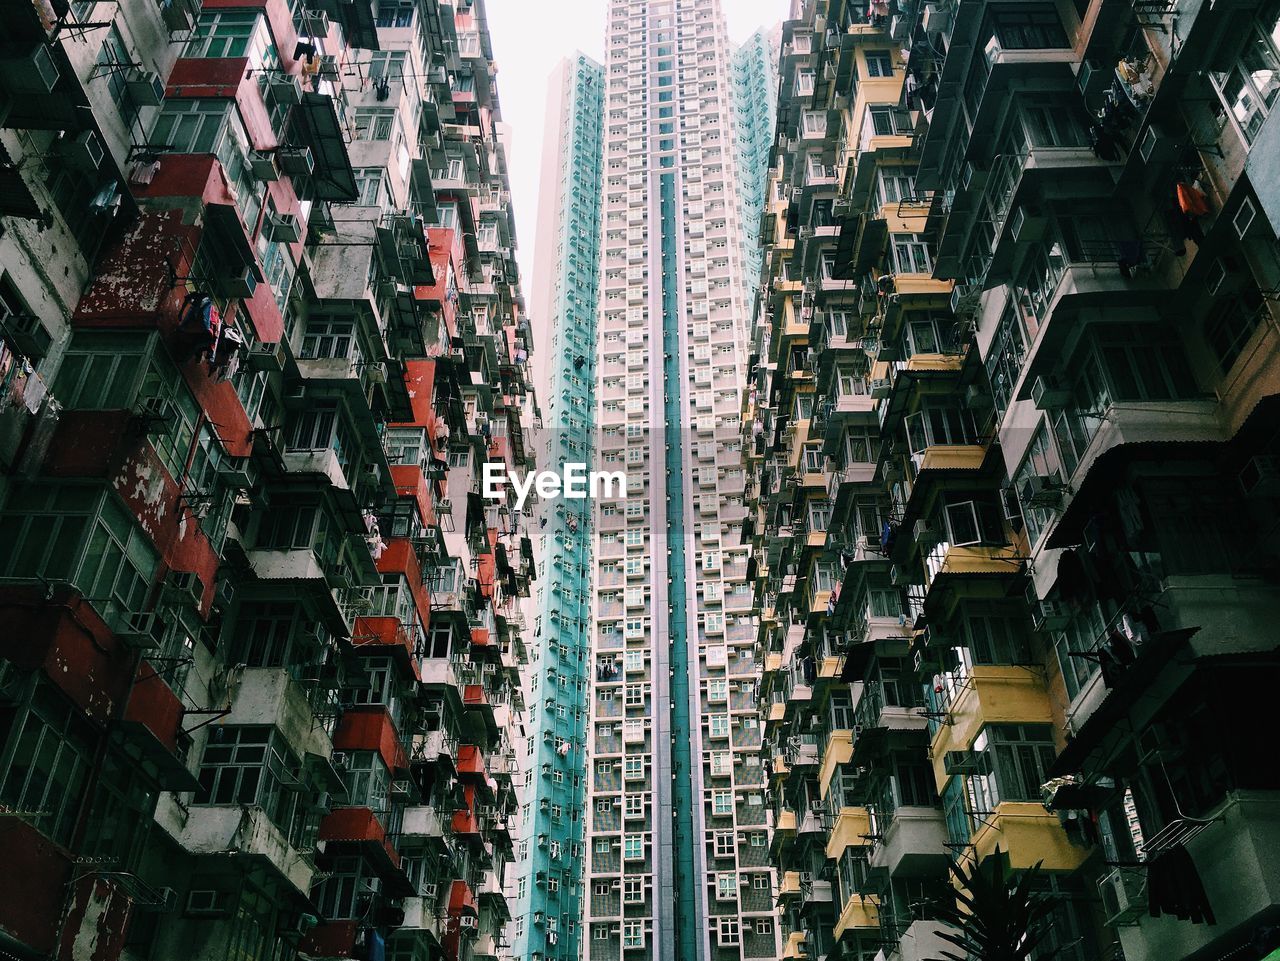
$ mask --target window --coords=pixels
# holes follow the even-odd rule
[[[1005,801],[1031,802],[1041,800],[1040,786],[1048,779],[1046,773],[1051,767],[1056,756],[1051,727],[1047,725],[1013,724],[988,724],[974,741],[973,751],[990,753],[991,767],[989,773],[973,775],[970,781],[971,802],[974,806],[974,814],[980,816],[994,811],[997,805]]]
[[[633,904],[642,903],[644,899],[644,892],[643,879],[639,878],[623,878],[623,899],[624,903]]]
[[[971,500],[946,505],[944,511],[948,539],[952,546],[999,545],[1006,543],[1001,509],[992,503]]]
[[[1070,43],[1056,9],[1050,5],[1036,5],[1020,8],[1002,9],[991,15],[992,33],[1000,48],[1007,49],[1069,48]]]
[[[708,720],[709,736],[714,739],[722,739],[729,737],[729,722],[728,715],[724,714],[713,714],[708,716]]]
[[[1012,398],[1012,392],[1018,381],[1026,354],[1026,336],[1017,311],[1010,305],[1006,309],[1001,319],[986,358],[985,364],[995,408],[1000,416],[1006,410]]]
[[[0,786],[0,802],[7,810],[33,812],[30,819],[35,827],[59,844],[66,845],[70,842],[89,774],[94,762],[96,736],[71,703],[46,684],[39,684],[26,711],[7,714],[4,734],[7,739],[7,763]]]
[[[390,140],[394,129],[396,112],[394,108],[370,107],[359,107],[354,112],[354,120],[357,133],[360,140],[371,141],[385,141]]]
[[[1228,113],[1247,143],[1252,143],[1274,104],[1280,84],[1280,23],[1273,12],[1265,19],[1240,24],[1241,30],[1235,39],[1242,45],[1237,60],[1227,71],[1210,74]],[[1274,5],[1266,5],[1263,9],[1275,10]]]
[[[931,259],[927,243],[914,234],[894,234],[892,243],[894,267],[896,273],[907,273],[928,274],[932,272]]]
[[[806,136],[820,136],[825,135],[827,124],[827,116],[824,110],[804,110],[802,115],[803,131]]]
[[[868,76],[874,78],[882,78],[893,77],[893,66],[891,53],[886,50],[867,50],[865,56]]]
[[[86,597],[101,603],[110,601],[126,612],[140,611],[154,579],[158,556],[132,515],[111,492],[93,488],[45,484],[39,487],[19,487],[9,496],[5,514],[0,515],[0,576],[38,577],[72,582]]]
[[[229,102],[224,100],[189,98],[169,98],[155,119],[150,139],[154,143],[166,145],[171,153],[190,154],[207,154],[217,152],[224,130],[229,124]]]
[[[134,405],[145,361],[150,351],[150,338],[129,334],[77,332],[72,338],[54,386],[54,392],[67,409],[127,409]]]
[[[1035,478],[1045,478],[1054,483],[1061,483],[1063,479],[1063,469],[1046,420],[1042,421],[1031,439],[1026,458],[1013,479],[1014,491],[1018,497],[1029,543],[1034,547],[1053,519],[1052,503],[1040,503],[1031,497],[1024,496],[1025,486]]]
[[[899,203],[914,197],[914,180],[907,168],[880,167],[877,172],[880,202],[882,206]]]
[[[736,899],[737,893],[737,877],[736,873],[721,873],[716,876],[716,896],[718,900],[732,900]]]
[[[644,929],[644,922],[636,920],[631,920],[623,922],[623,949],[643,948],[645,942]]]
[[[262,807],[272,822],[286,831],[290,826],[298,793],[294,788],[298,783],[300,763],[282,736],[271,727],[213,726],[210,731],[199,770],[199,786],[192,798],[192,805],[256,805]]]
[[[733,796],[731,791],[719,790],[712,793],[712,814],[715,816],[727,816],[733,814]]]
[[[235,58],[248,56],[252,39],[260,21],[260,13],[215,10],[203,12],[181,55],[186,58]]]
[[[1204,324],[1204,335],[1224,375],[1229,372],[1255,331],[1261,324],[1267,312],[1260,294],[1255,289],[1246,292],[1217,299],[1209,311]]]
[[[644,840],[642,836],[637,834],[629,834],[624,836],[623,842],[624,860],[631,861],[635,861],[644,860],[645,856],[644,847]]]

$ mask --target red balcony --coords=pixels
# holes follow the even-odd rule
[[[478,919],[478,910],[475,897],[468,884],[463,880],[455,879],[450,886],[442,944],[446,958],[456,961],[463,955],[462,948],[463,928],[461,919],[465,916],[471,919]]]
[[[0,929],[11,939],[27,947],[32,954],[69,961],[115,961],[122,952],[132,902],[115,884],[83,871],[68,898],[67,884],[73,884],[73,863],[68,854],[27,823],[13,817],[0,818],[0,847],[5,853],[5,870],[0,873]]]
[[[394,723],[384,708],[376,705],[350,707],[345,711],[333,737],[333,746],[335,751],[377,751],[388,768],[393,771],[407,769],[408,758]]]
[[[488,773],[484,754],[478,746],[473,744],[462,744],[458,746],[457,762],[456,767],[459,778],[470,783],[482,783],[488,779]]]
[[[92,720],[104,725],[112,719],[113,707],[128,696],[130,680],[136,669],[135,654],[116,639],[90,603],[72,589],[59,587],[46,599],[45,588],[12,586],[0,588],[0,614],[6,628],[0,634],[0,655],[22,669],[40,669]]]
[[[419,285],[415,287],[415,298],[420,301],[437,304],[442,310],[447,330],[451,336],[457,334],[457,296],[456,277],[461,274],[466,257],[460,232],[450,228],[430,227],[427,232],[428,242],[428,254],[435,282],[431,285]]]
[[[419,678],[414,652],[414,638],[397,617],[392,616],[356,617],[352,638],[352,644],[362,652],[391,656],[402,669],[406,677]]]
[[[309,932],[299,945],[299,950],[302,955],[309,957],[336,958],[351,958],[364,951],[363,946],[357,947],[357,932],[359,921],[335,921],[319,925]]]
[[[197,778],[191,773],[179,751],[178,740],[184,715],[184,707],[179,699],[149,662],[143,662],[129,698],[122,725],[123,734],[122,747],[140,766],[149,771],[163,789],[175,791],[193,791],[199,786]]]
[[[352,807],[333,810],[320,822],[317,838],[326,842],[326,853],[358,853],[367,860],[384,880],[391,896],[410,896],[414,891],[400,868],[400,856],[386,836],[385,826],[371,809],[364,807]]]

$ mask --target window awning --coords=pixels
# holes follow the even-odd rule
[[[345,138],[332,97],[326,94],[307,92],[293,114],[293,140],[312,149],[314,165],[311,180],[315,199],[353,204],[358,198],[358,192]]]
[[[888,223],[883,219],[864,214],[857,218],[849,219],[842,224],[835,251],[835,263],[832,278],[841,280],[856,279],[872,267],[882,252],[888,235]]]

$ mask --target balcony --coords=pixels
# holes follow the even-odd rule
[[[947,844],[949,840],[941,808],[914,806],[900,806],[889,812],[887,825],[883,829],[883,835],[875,838],[869,861],[872,868],[884,868],[890,876],[915,876],[945,871],[945,865],[949,858]],[[884,824],[885,817],[877,818],[879,824]]]
[[[330,752],[329,739],[323,728],[316,724],[311,691],[299,681],[289,669],[280,667],[233,668],[228,673],[228,692],[230,713],[221,723],[237,725],[272,726],[285,735],[290,745],[301,752],[327,757]]]
[[[1040,862],[1045,871],[1071,872],[1080,867],[1090,853],[1088,848],[1075,845],[1069,840],[1058,816],[1046,810],[1042,803],[1005,801],[996,805],[994,811],[983,813],[971,838],[974,856],[979,863],[999,848],[1009,859],[1010,866],[1015,870],[1027,869]]]
[[[974,665],[965,678],[947,677],[944,693],[935,695],[935,709],[945,713],[946,723],[939,724],[932,740],[935,778],[940,792],[948,779],[943,762],[947,752],[968,750],[984,725],[994,723],[1053,723],[1053,708],[1044,680],[1023,666]]]
[[[1207,950],[1215,957],[1227,950],[1225,932],[1253,930],[1273,908],[1274,892],[1280,888],[1280,869],[1274,853],[1280,850],[1280,823],[1275,816],[1280,797],[1274,792],[1237,791],[1229,794],[1215,813],[1217,820],[1186,845],[1215,914],[1216,924],[1190,924],[1168,915],[1157,918],[1141,914],[1134,923],[1117,927],[1127,961],[1162,961],[1189,957]],[[1222,943],[1215,949],[1207,948],[1221,939]]]
[[[837,942],[847,933],[873,935],[877,934],[879,929],[879,914],[878,901],[875,896],[859,896],[855,895],[850,897],[841,910],[835,924],[833,933]]]
[[[840,809],[832,824],[825,851],[828,859],[838,860],[847,847],[866,847],[873,843],[870,814],[865,807],[846,806]]]
[[[223,806],[201,806],[181,827],[176,835],[178,841],[190,855],[206,855],[222,862],[230,854],[233,859],[243,859],[248,865],[261,865],[269,868],[303,898],[309,897],[315,870],[314,866],[289,844],[281,830],[272,823],[263,809],[255,806],[227,805]]]

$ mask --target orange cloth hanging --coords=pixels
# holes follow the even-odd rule
[[[1201,190],[1192,184],[1179,182],[1176,189],[1178,205],[1183,214],[1194,217],[1199,217],[1207,215],[1209,211],[1206,195]]]

